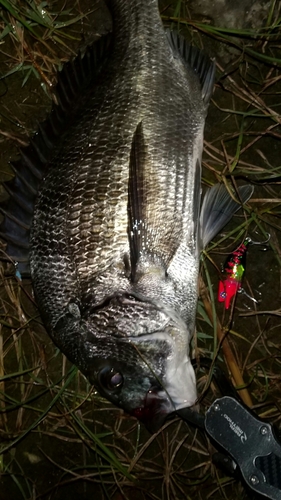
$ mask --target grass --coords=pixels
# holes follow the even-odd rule
[[[233,185],[253,181],[256,187],[252,199],[203,253],[200,281],[201,296],[198,304],[197,333],[193,342],[193,356],[217,358],[232,374],[232,379],[239,390],[247,390],[255,410],[262,418],[280,427],[280,281],[281,242],[280,229],[281,204],[280,187],[281,172],[280,155],[280,15],[278,2],[272,0],[267,17],[257,29],[230,29],[205,22],[188,11],[188,3],[176,1],[172,10],[167,2],[162,2],[164,22],[177,28],[198,46],[217,56],[217,82],[206,125],[203,164],[203,185],[208,186],[218,181]],[[2,276],[0,332],[0,500],[13,499],[43,500],[67,498],[133,499],[225,499],[248,498],[241,484],[213,465],[211,461],[212,446],[200,432],[178,420],[167,423],[163,430],[152,436],[139,424],[98,396],[84,378],[55,348],[44,330],[33,300],[30,283],[23,287],[5,265]],[[27,142],[27,137],[36,127],[36,121],[43,119],[55,79],[55,70],[76,51],[83,31],[85,39],[98,12],[83,11],[83,2],[60,7],[54,2],[52,12],[44,2],[11,2],[0,0],[1,31],[0,50],[0,121],[1,177],[9,176],[8,160],[16,155],[16,147]],[[266,246],[249,246],[243,286],[248,295],[239,294],[227,312],[217,301],[217,287],[221,266],[228,254],[249,234],[253,240],[265,241],[268,232],[271,238]],[[197,374],[199,394],[209,386],[209,391],[200,404],[203,412],[219,393],[203,367]],[[233,359],[243,382],[237,382]],[[232,358],[225,351],[226,335]],[[258,303],[253,302],[248,296],[258,299]]]

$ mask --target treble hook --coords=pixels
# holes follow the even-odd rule
[[[244,288],[240,288],[237,292],[238,293],[244,295],[249,299],[256,303],[257,304],[259,304],[259,301],[247,293]]]
[[[266,240],[260,242],[258,241],[253,240],[251,237],[247,236],[244,241],[246,241],[251,244],[256,245],[264,245],[268,243],[271,237],[271,236],[268,232],[267,234],[268,236]]]

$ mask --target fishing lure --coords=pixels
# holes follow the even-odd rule
[[[270,234],[268,234],[268,238],[264,241],[260,242],[254,241],[249,237],[246,237],[242,243],[227,257],[224,267],[223,272],[223,279],[221,279],[219,283],[218,296],[218,302],[225,302],[225,309],[229,309],[232,298],[236,296],[239,291],[243,291],[241,284],[245,269],[246,254],[249,244],[262,245],[266,244],[270,238]],[[248,296],[248,294],[244,291],[245,294],[253,301],[258,302],[252,297]]]
[[[227,258],[225,263],[223,272],[224,278],[219,282],[218,297],[218,302],[225,302],[225,309],[229,309],[230,304],[232,299],[237,293],[241,288],[241,284],[245,269],[246,251],[251,240],[248,236]]]

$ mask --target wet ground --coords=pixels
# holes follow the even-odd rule
[[[151,437],[144,428],[101,399],[54,347],[44,329],[33,303],[31,287],[11,277],[12,269],[5,266],[3,275],[0,348],[0,441],[0,500],[40,499],[44,500],[77,499],[184,499],[252,498],[240,483],[212,465],[210,457],[214,449],[196,430],[179,421],[168,423],[166,429]],[[203,187],[224,178],[241,183],[259,180],[281,174],[280,157],[280,83],[279,66],[263,60],[263,56],[277,57],[280,43],[277,5],[273,2],[234,2],[223,1],[209,2],[170,2],[162,0],[160,4],[164,22],[180,30],[197,46],[202,47],[217,60],[217,81],[206,124],[205,137]],[[228,333],[232,350],[246,382],[256,411],[265,419],[280,425],[280,264],[280,216],[281,190],[278,178],[275,183],[255,184],[255,192],[246,210],[240,212],[216,239],[202,257],[202,277],[208,288],[222,326]],[[47,91],[49,82],[54,82],[54,69],[90,40],[110,30],[110,19],[104,7],[81,1],[69,15],[94,11],[68,29],[73,40],[63,38],[66,48],[59,42],[47,39],[45,30],[40,31],[48,47],[25,34],[26,47],[17,40],[23,33],[17,31],[12,38],[4,37],[0,46],[0,70],[3,75],[22,62],[22,69],[0,80],[0,161],[1,179],[6,180],[10,175],[9,161],[16,157],[18,147],[26,143],[52,104]],[[243,287],[247,294],[239,294],[233,308],[226,312],[216,299],[220,268],[228,253],[241,243],[247,231],[253,240],[264,241],[270,233],[268,245],[251,245],[248,250],[247,265]],[[219,343],[199,298],[197,334],[193,343],[193,354],[212,357]],[[213,383],[209,394],[202,403],[202,412],[218,393]],[[207,373],[202,371],[198,373],[199,394],[207,380]],[[264,35],[255,39],[244,31],[253,28],[258,32],[262,26]],[[227,29],[210,33],[209,26]],[[238,28],[244,30],[243,35],[228,31]],[[58,9],[58,3],[52,2],[51,11]],[[224,367],[223,354],[220,350],[219,359]]]

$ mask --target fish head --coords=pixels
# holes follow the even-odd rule
[[[196,383],[194,371],[188,353],[189,338],[186,325],[172,313],[152,304],[128,300],[118,305],[111,303],[88,317],[85,324],[87,332],[87,362],[82,370],[89,380],[97,389],[101,395],[130,414],[142,421],[151,432],[157,431],[163,424],[167,417],[179,409],[191,406],[196,402]]]

